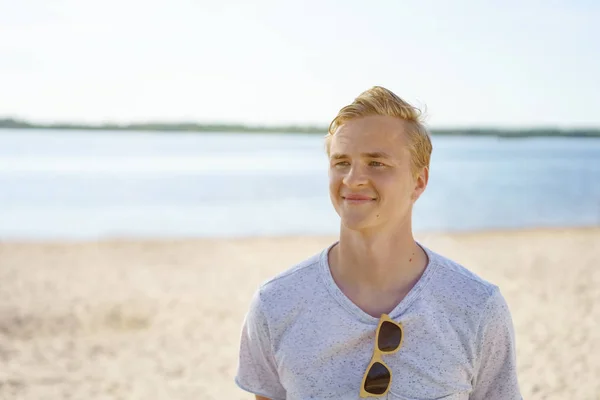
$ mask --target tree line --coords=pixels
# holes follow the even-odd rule
[[[267,126],[236,124],[204,124],[184,122],[178,123],[159,123],[155,122],[124,124],[96,124],[98,125],[67,123],[37,124],[11,118],[0,119],[0,129],[42,129],[65,130],[96,130],[129,131],[186,132],[240,132],[283,133],[307,133],[324,134],[328,131],[326,126],[306,125]],[[503,129],[487,128],[432,128],[430,132],[434,135],[472,136],[520,137],[551,136],[562,137],[600,137],[600,128],[573,128],[569,129],[540,127],[538,128]]]

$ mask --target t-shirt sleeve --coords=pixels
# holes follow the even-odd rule
[[[260,301],[260,292],[256,292],[253,298],[243,323],[240,344],[238,369],[235,381],[240,388],[251,393],[274,400],[285,399],[286,393],[280,382],[277,368],[273,352],[273,345],[267,320]]]
[[[516,353],[514,331],[512,319],[507,303],[497,287],[494,292],[488,299],[478,331],[478,363],[473,384],[473,391],[468,399],[473,400],[522,400],[518,382],[516,364]]]

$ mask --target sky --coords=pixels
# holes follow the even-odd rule
[[[150,121],[216,123],[328,125],[339,109],[373,85],[382,85],[424,111],[425,122],[432,127],[600,127],[600,1],[483,1],[414,1],[242,0],[238,1],[66,0],[0,0],[0,117],[13,117],[35,122],[122,123]]]

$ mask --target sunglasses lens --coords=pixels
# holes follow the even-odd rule
[[[402,332],[399,326],[392,323],[388,321],[384,321],[381,326],[378,339],[378,344],[379,350],[384,352],[388,352],[396,350],[399,346],[401,342],[402,336]]]
[[[390,372],[387,367],[380,363],[376,362],[370,367],[364,386],[364,390],[369,393],[374,394],[383,394],[387,389],[390,383],[391,377]]]

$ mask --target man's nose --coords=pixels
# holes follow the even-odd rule
[[[349,170],[347,174],[344,176],[343,181],[344,185],[351,187],[355,187],[363,185],[367,183],[367,178],[364,169],[357,165],[353,165]]]

